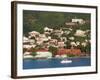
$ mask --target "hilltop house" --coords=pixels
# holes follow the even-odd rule
[[[72,21],[70,22],[66,22],[66,24],[65,22],[66,26],[73,27],[78,26],[80,24],[85,24],[85,20],[79,18],[75,18],[70,20]]]
[[[52,32],[53,30],[53,29],[46,27],[44,29],[45,32]]]
[[[75,18],[77,19],[72,19],[72,22],[82,24],[84,24],[86,22],[82,19],[81,19]]]
[[[72,26],[70,27],[75,26],[79,25],[75,22],[66,22],[66,24],[65,22],[66,26]]]

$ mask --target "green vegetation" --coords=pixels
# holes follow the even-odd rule
[[[51,46],[50,45],[49,50],[52,54],[53,58],[56,54],[58,49],[55,47]]]
[[[36,52],[32,52],[31,54],[32,56],[36,56],[38,54]]]
[[[67,54],[67,57],[76,57],[76,55],[72,54]]]

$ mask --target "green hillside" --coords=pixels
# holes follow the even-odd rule
[[[89,20],[90,22],[90,17],[91,15],[90,14],[76,13],[71,13],[57,12],[47,12],[43,11],[45,12],[41,11],[30,11],[24,10],[23,13],[23,33],[26,34],[29,32],[34,30],[35,31],[39,31],[37,32],[43,33],[43,28],[47,26],[47,27],[55,29],[58,29],[66,26],[65,23],[66,22],[70,22],[72,18],[80,18],[85,20]],[[84,24],[86,25],[81,25],[81,26],[77,28],[78,30],[78,28],[83,30],[90,29],[90,24]]]

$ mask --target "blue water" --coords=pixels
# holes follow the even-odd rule
[[[91,66],[91,62],[90,58],[68,58],[68,60],[72,60],[72,63],[65,63],[63,64],[59,62],[64,59],[42,59],[38,60],[28,59],[24,59],[23,62],[23,69],[33,69],[46,68],[52,68],[65,67],[72,67],[85,66]]]

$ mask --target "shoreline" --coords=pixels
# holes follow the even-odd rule
[[[60,58],[54,58],[56,57],[50,58],[22,58],[25,59],[29,59],[38,60],[42,60],[55,59],[65,59],[78,58],[92,58],[89,56],[84,56],[80,57],[72,57]]]

